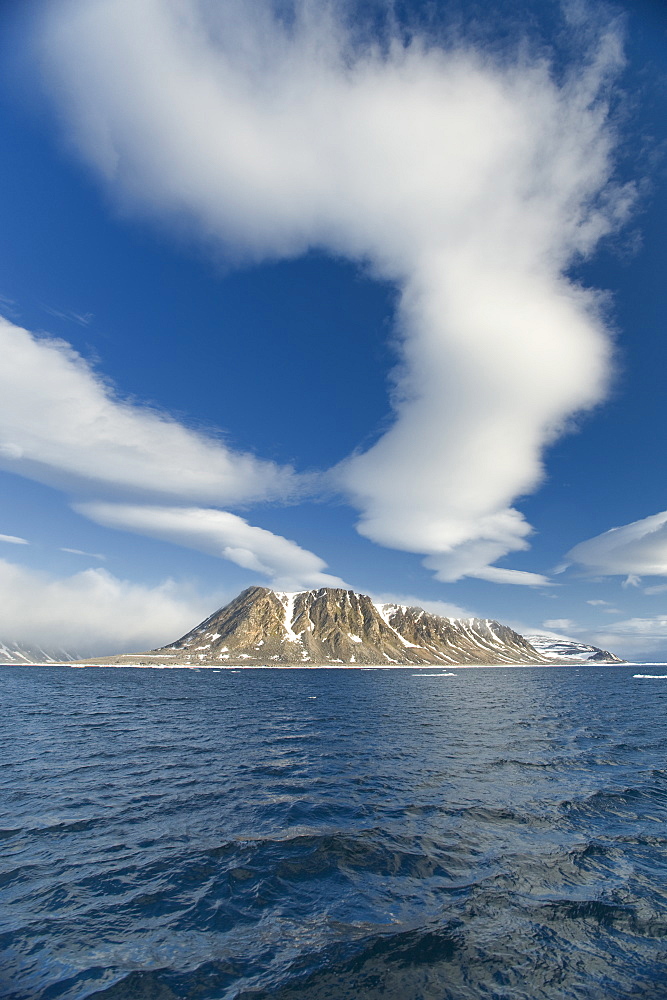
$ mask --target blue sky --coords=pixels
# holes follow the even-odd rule
[[[251,582],[292,590],[333,584],[428,606],[443,613],[497,618],[525,630],[557,631],[647,661],[667,656],[667,523],[664,474],[665,290],[667,15],[661,3],[566,5],[509,2],[492,15],[474,6],[403,4],[308,4],[99,0],[5,6],[3,36],[0,285],[3,355],[0,449],[0,637],[67,644],[90,655],[168,642]]]

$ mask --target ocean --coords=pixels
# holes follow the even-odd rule
[[[1,668],[0,873],[0,997],[22,1000],[428,1000],[667,1000],[667,680],[661,667],[595,666],[558,668],[248,670]]]

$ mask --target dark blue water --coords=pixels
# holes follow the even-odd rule
[[[73,1000],[93,996],[114,1000],[476,1000],[667,999],[667,680],[634,680],[631,667],[460,670],[455,676],[425,676],[432,670],[250,670],[234,672],[16,667],[0,669],[2,700],[0,995],[17,1000]]]

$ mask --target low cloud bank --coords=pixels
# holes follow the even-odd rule
[[[193,0],[56,0],[40,8],[39,45],[49,84],[67,118],[70,139],[120,199],[142,212],[191,224],[209,244],[217,242],[233,260],[296,256],[315,246],[360,262],[399,287],[398,327],[402,358],[393,378],[394,425],[371,447],[352,456],[330,475],[360,512],[358,531],[380,545],[422,554],[426,565],[443,582],[470,576],[502,583],[543,585],[544,576],[491,565],[509,553],[527,549],[532,528],[511,504],[541,484],[543,449],[566,430],[573,415],[593,407],[606,395],[612,356],[598,296],[570,281],[567,270],[625,217],[631,195],[613,184],[613,138],[604,93],[622,62],[619,35],[612,27],[600,34],[596,48],[558,81],[542,55],[500,59],[466,45],[439,47],[426,38],[390,36],[361,43],[339,3],[226,0],[222,5]],[[185,495],[207,502],[222,483],[230,497],[284,489],[284,473],[251,459],[215,453],[213,481],[205,485],[194,471]],[[176,434],[173,427],[146,420],[142,432],[159,436]],[[64,447],[63,457],[78,474],[78,462]],[[208,446],[190,440],[184,451]]]
[[[647,617],[638,617],[616,622],[595,633],[589,633],[586,641],[610,649],[622,657],[629,660],[636,658],[640,660],[653,656],[664,662],[667,658],[667,615]]]
[[[624,659],[632,660],[636,658],[641,661],[652,656],[663,659],[667,657],[667,615],[647,616],[616,621],[598,628],[583,625],[571,619],[551,619],[543,621],[542,628],[532,628],[524,627],[526,634],[542,635],[562,639],[572,638],[577,641],[608,650]],[[608,613],[621,614],[617,610],[609,608]],[[607,602],[589,601],[589,604],[603,604]]]
[[[121,580],[102,569],[89,569],[63,579],[56,579],[45,573],[37,572],[0,559],[0,640],[49,647],[60,647],[84,657],[146,650],[174,641],[215,610],[211,602],[222,604],[234,595],[220,594],[203,598],[187,587],[168,580],[152,587]]]

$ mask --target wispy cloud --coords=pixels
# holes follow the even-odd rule
[[[76,503],[75,509],[97,523],[158,538],[226,559],[242,567],[267,576],[278,589],[293,590],[326,587],[346,587],[340,578],[325,573],[326,563],[313,553],[303,549],[292,541],[250,524],[242,518],[231,513],[212,509],[97,503]]]
[[[0,559],[0,639],[60,647],[88,656],[147,649],[173,641],[213,611],[212,600],[221,603],[233,595],[223,594],[203,598],[191,589],[168,580],[152,588],[121,580],[102,569],[89,569],[61,580]]]
[[[598,608],[602,614],[620,615],[622,613],[619,609],[614,607],[607,601],[599,599],[592,600],[588,600],[586,603],[591,606]]]
[[[315,554],[232,513],[209,508],[156,506],[148,501],[167,498],[182,504],[195,500],[225,504],[280,497],[291,498],[302,486],[294,471],[230,449],[223,442],[192,431],[163,413],[121,400],[66,342],[39,338],[0,317],[0,350],[4,359],[0,375],[0,423],[4,431],[0,444],[0,467],[54,486],[88,502],[73,503],[76,510],[98,523],[159,538],[205,551],[259,573],[283,588],[341,586],[342,580],[325,572],[326,564]],[[66,552],[103,559],[101,555],[63,547]],[[144,504],[109,502],[120,497],[142,500]],[[0,536],[0,541],[25,542],[12,536]]]
[[[160,497],[224,504],[288,496],[299,486],[292,470],[231,449],[224,442],[191,430],[161,412],[125,401],[64,341],[37,337],[0,316],[0,351],[3,360],[0,373],[0,468],[78,494]]]
[[[154,0],[64,0],[44,7],[41,39],[44,62],[78,148],[126,203],[164,218],[189,218],[207,241],[216,240],[233,259],[293,256],[316,246],[371,265],[377,275],[398,284],[402,362],[394,374],[394,425],[372,446],[336,468],[333,479],[360,511],[359,532],[382,545],[422,554],[439,579],[450,582],[466,575],[504,583],[544,585],[544,576],[491,565],[510,552],[527,549],[532,528],[511,503],[537,488],[543,478],[542,450],[566,429],[573,416],[603,399],[610,376],[610,349],[597,296],[568,280],[567,269],[625,217],[631,194],[612,185],[614,132],[608,125],[603,89],[622,62],[619,34],[609,27],[585,60],[558,82],[543,56],[500,59],[466,45],[442,49],[422,38],[385,38],[386,45],[359,45],[336,3],[296,2],[292,19],[269,0],[165,3]],[[254,463],[248,475],[266,484],[281,477]]]
[[[8,543],[12,544],[25,545],[29,544],[28,540],[18,536],[9,535],[5,534],[0,534],[0,542]]]
[[[98,553],[91,553],[81,550],[75,548],[61,547],[61,551],[71,554],[86,557],[92,558],[100,560],[106,560],[106,556],[102,554]]]
[[[43,306],[44,311],[50,315],[63,320],[75,323],[86,328],[91,323],[93,316],[92,312],[80,313],[70,310],[61,310],[48,306]]]
[[[582,631],[581,626],[577,624],[574,620],[565,618],[545,620],[542,624],[544,629],[551,630],[560,633],[577,633]]]
[[[4,314],[17,318],[20,315],[16,301],[4,295],[0,294],[0,307]]]
[[[642,576],[667,576],[667,510],[623,526],[615,527],[599,535],[578,544],[567,553],[565,565],[575,565],[591,573],[604,576],[622,575],[626,577],[625,586],[639,586]],[[654,588],[650,588],[646,592],[660,592]]]

